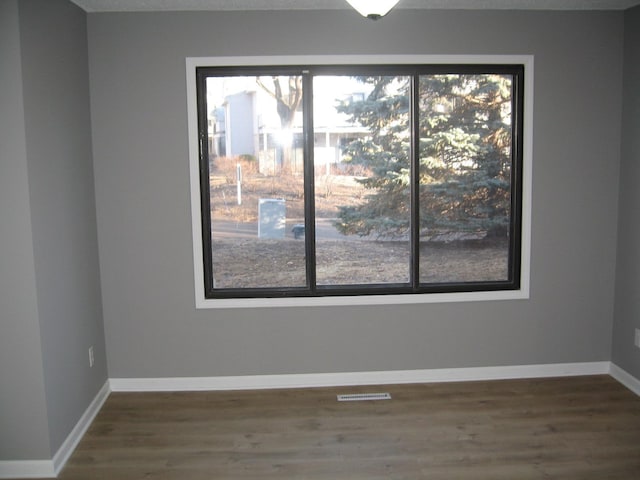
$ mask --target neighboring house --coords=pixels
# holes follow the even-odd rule
[[[302,117],[301,112],[297,111],[291,131],[284,131],[277,113],[276,102],[265,90],[256,85],[254,89],[246,83],[237,81],[238,89],[234,92],[229,83],[224,81],[208,88],[224,92],[215,105],[213,97],[209,98],[209,103],[214,103],[213,108],[209,108],[209,152],[212,157],[249,155],[258,159],[260,173],[273,173],[282,163],[282,147],[288,144],[292,145],[292,170],[299,173],[303,172]],[[367,128],[350,120],[346,115],[337,112],[336,105],[341,101],[360,101],[364,99],[369,87],[359,83],[354,79],[342,77],[327,78],[327,88],[322,91],[327,93],[314,102],[314,165],[325,166],[328,174],[332,165],[339,165],[343,160],[342,147],[354,139],[366,136],[368,132]]]

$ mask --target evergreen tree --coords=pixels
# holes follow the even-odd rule
[[[419,174],[420,230],[423,237],[427,238],[446,233],[473,232],[482,236],[506,236],[510,217],[511,77],[490,74],[421,75],[419,85]],[[363,101],[340,104],[338,110],[349,115],[351,120],[368,128],[370,135],[346,145],[343,153],[348,161],[370,167],[373,175],[361,181],[370,192],[365,203],[357,207],[341,207],[337,227],[343,234],[405,236],[409,233],[410,211],[410,106],[408,77],[359,77],[360,81],[374,87]]]

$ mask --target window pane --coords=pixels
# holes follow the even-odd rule
[[[410,250],[409,246],[410,196],[409,166],[410,150],[409,88],[410,77],[396,76],[358,77],[348,76],[316,76],[313,81],[314,95],[314,137],[316,244],[317,285],[352,285],[406,283],[410,281]]]
[[[215,288],[252,288],[297,287],[306,285],[305,251],[304,244],[296,239],[295,226],[304,223],[304,194],[302,136],[302,82],[300,76],[237,76],[233,77],[211,77],[207,79],[207,98],[212,240],[212,269]]]
[[[420,76],[419,89],[420,232],[420,282],[424,284],[454,282],[509,281],[509,229],[511,213],[512,129],[512,77],[508,75],[484,74],[447,74]]]

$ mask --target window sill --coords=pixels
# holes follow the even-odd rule
[[[344,296],[308,297],[266,298],[232,299],[214,299],[196,298],[196,309],[260,308],[281,307],[345,306],[361,306],[448,303],[487,301],[520,300],[529,298],[529,290],[526,286],[518,290],[479,292],[434,293],[424,294],[381,295]]]

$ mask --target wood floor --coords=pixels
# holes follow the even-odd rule
[[[164,393],[112,393],[60,476],[62,480],[100,480],[160,479],[164,480],[261,479],[367,480],[386,479],[525,480],[529,479],[640,480],[640,399],[607,375],[553,379],[263,391]],[[390,392],[392,400],[357,402],[336,402],[336,393]]]

